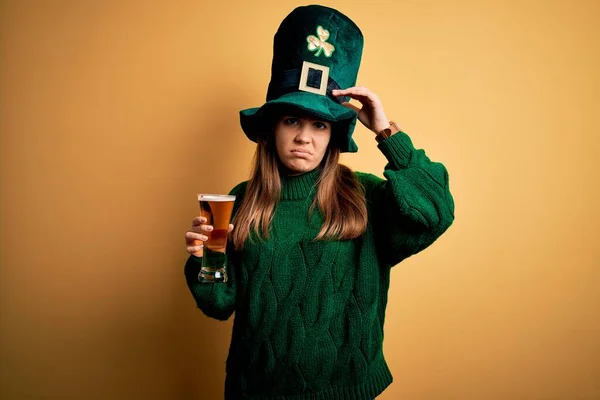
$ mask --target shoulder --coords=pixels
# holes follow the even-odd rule
[[[367,192],[384,181],[383,179],[373,174],[363,172],[355,171],[354,173],[359,182],[361,183]]]
[[[245,194],[248,181],[243,181],[232,188],[229,193],[231,195],[242,196]]]
[[[235,186],[230,190],[229,195],[234,195],[235,199],[233,209],[233,213],[235,214],[239,208],[246,193],[246,189],[247,187],[248,181],[243,181]]]

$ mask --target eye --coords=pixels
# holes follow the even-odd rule
[[[298,125],[299,123],[299,119],[294,117],[285,117],[283,121],[285,125]]]
[[[317,120],[314,124],[314,127],[319,130],[327,130],[328,128],[328,127],[325,123],[318,121]]]

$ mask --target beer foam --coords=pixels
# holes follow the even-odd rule
[[[201,201],[222,202],[228,202],[235,201],[236,196],[234,195],[230,195],[208,194],[198,194],[198,200]]]

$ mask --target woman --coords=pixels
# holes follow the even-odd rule
[[[442,164],[430,161],[423,151],[414,148],[409,137],[388,119],[379,98],[367,88],[355,86],[364,38],[357,26],[337,10],[320,6],[298,7],[284,19],[275,36],[272,75],[266,102],[262,107],[240,111],[241,126],[248,137],[257,143],[253,174],[250,180],[237,185],[230,193],[236,196],[229,254],[229,280],[225,283],[198,283],[202,249],[194,242],[207,240],[211,228],[198,216],[185,236],[189,258],[185,267],[187,283],[198,307],[209,317],[225,320],[236,312],[228,359],[225,398],[230,399],[374,399],[393,381],[383,355],[383,329],[391,267],[426,248],[448,229],[454,218],[454,204],[449,189],[447,171]],[[351,136],[357,119],[374,133],[378,147],[388,160],[383,180],[371,174],[355,172],[338,163],[340,153],[358,151]],[[346,101],[350,98],[360,102],[360,109]]]

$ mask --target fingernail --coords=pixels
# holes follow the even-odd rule
[[[211,231],[213,230],[213,226],[207,226],[206,230]]]

